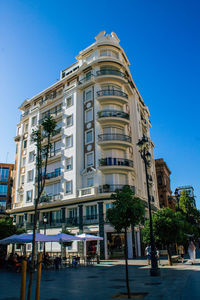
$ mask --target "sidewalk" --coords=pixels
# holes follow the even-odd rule
[[[111,260],[109,261],[104,261],[99,265],[84,267],[62,269],[58,271],[55,270],[43,271],[42,276],[40,298],[42,300],[105,300],[110,299],[120,292],[126,292],[125,271],[124,260]],[[199,258],[196,265],[191,265],[187,262],[183,264],[179,263],[171,267],[166,266],[168,260],[161,260],[161,276],[157,277],[150,277],[149,272],[149,266],[146,265],[146,260],[142,259],[129,260],[129,272],[131,292],[148,293],[143,299],[148,300],[158,300],[156,299],[173,300],[182,299],[183,288],[189,279],[191,275],[200,270],[200,262]],[[8,272],[0,270],[0,300],[19,300],[21,274]]]

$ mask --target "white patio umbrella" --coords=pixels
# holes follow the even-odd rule
[[[103,240],[103,238],[98,236],[93,235],[85,233],[75,236],[82,239],[81,240],[85,241],[84,242],[84,256],[86,259],[86,242],[89,241],[96,241]],[[99,243],[98,245],[98,250],[99,248]]]

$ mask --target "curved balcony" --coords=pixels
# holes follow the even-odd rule
[[[99,193],[112,193],[117,191],[115,190],[120,190],[118,191],[123,190],[121,189],[125,186],[129,186],[134,194],[135,194],[136,191],[135,186],[118,184],[105,184],[100,186],[99,187]]]
[[[131,144],[132,140],[130,136],[122,134],[115,133],[111,133],[109,134],[102,134],[98,135],[98,141],[100,145],[105,146],[103,145],[108,146],[106,145],[111,144],[112,147],[113,145],[114,144],[121,145],[123,147],[129,147]]]
[[[119,90],[112,90],[106,89],[108,90],[101,90],[97,91],[97,99],[100,101],[106,102],[106,100],[110,100],[108,102],[111,100],[114,100],[116,102],[120,102],[118,103],[124,104],[128,103],[128,94]]]
[[[120,71],[119,70],[111,69],[103,69],[101,70],[96,72],[96,80],[98,81],[102,81],[106,79],[115,79],[123,83],[127,82],[126,81],[126,75]]]
[[[97,113],[98,115],[98,121],[101,123],[106,123],[112,121],[122,122],[124,124],[125,122],[125,124],[129,123],[129,114],[125,112],[117,110],[102,110]]]
[[[99,169],[105,172],[109,172],[108,173],[111,171],[113,172],[114,169],[117,170],[133,171],[133,161],[128,159],[121,158],[117,158],[107,157],[108,158],[103,158],[99,160]]]

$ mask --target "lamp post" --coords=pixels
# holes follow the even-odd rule
[[[152,219],[151,202],[151,198],[149,188],[149,182],[148,169],[146,169],[150,166],[151,158],[151,154],[149,151],[149,139],[145,136],[144,136],[138,141],[137,146],[139,147],[139,151],[142,159],[143,159],[145,167],[146,179],[147,189],[148,203],[149,217],[150,235],[151,255],[151,264],[150,275],[153,276],[159,276],[160,274],[160,270],[159,270],[156,256],[156,252],[155,241],[153,231]]]
[[[46,227],[47,221],[48,221],[46,216],[43,217],[44,231],[44,235],[46,235]],[[45,241],[44,243],[43,255],[44,257],[44,266],[45,264],[46,254],[45,251],[46,253],[45,249],[46,251],[45,246]]]

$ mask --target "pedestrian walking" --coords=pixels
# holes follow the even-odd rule
[[[196,247],[193,241],[191,239],[188,247],[188,252],[190,259],[192,262],[193,265],[195,263],[196,255]]]
[[[181,244],[178,248],[178,253],[181,257],[182,264],[183,262],[184,264],[184,255],[185,251],[184,250],[184,246],[182,245]]]
[[[151,248],[148,244],[145,249],[146,254],[147,258],[147,264],[150,265],[151,252]]]

